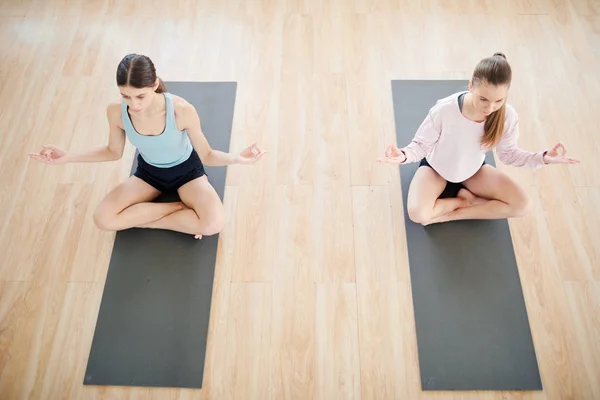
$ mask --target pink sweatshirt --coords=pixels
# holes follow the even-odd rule
[[[461,113],[458,102],[458,96],[465,92],[459,92],[437,101],[428,114],[418,129],[413,139],[408,145],[401,149],[406,155],[407,159],[404,163],[418,162],[425,157],[431,166],[445,179],[450,182],[463,182],[477,172],[481,166],[485,158],[486,149],[482,147],[480,143],[484,130],[484,122],[475,122],[468,119]],[[544,151],[536,152],[531,152],[519,148],[517,143],[519,134],[519,121],[518,114],[512,106],[506,104],[504,132],[502,138],[496,147],[496,154],[503,163],[517,167],[525,166],[529,168],[536,169],[545,164],[543,160]]]

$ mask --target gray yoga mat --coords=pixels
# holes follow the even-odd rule
[[[541,390],[542,387],[508,223],[507,219],[457,221],[426,226],[414,223],[409,218],[405,208],[404,214],[422,386],[423,390]],[[392,81],[392,90],[398,148],[408,144],[429,110],[439,98],[467,89],[468,81]],[[419,163],[412,163],[400,166],[403,201],[406,206],[409,186]],[[455,196],[461,185],[449,184],[441,197]],[[495,166],[493,154],[489,152],[485,161]]]
[[[193,388],[201,388],[202,384],[218,239],[218,235],[207,236],[198,241],[191,235],[164,230],[144,229],[131,229],[117,232],[84,380],[85,385],[112,385]],[[195,106],[201,118],[203,130],[212,148],[228,152],[229,148],[236,92],[236,82],[201,83],[197,82],[165,82],[169,92],[182,97]],[[226,171],[224,167],[205,167],[209,180],[223,200]],[[155,201],[171,201],[179,199],[176,193],[165,193]],[[134,161],[132,173],[137,165]]]

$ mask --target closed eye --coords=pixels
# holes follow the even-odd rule
[[[489,100],[485,98],[481,97],[480,96],[480,100],[483,102],[488,102]],[[501,100],[497,100],[496,103],[499,103],[503,101],[505,99],[499,99]]]
[[[146,96],[144,95],[137,95],[139,96],[135,96],[139,99],[142,99]],[[130,97],[126,95],[122,94],[122,97],[126,99],[129,99]]]

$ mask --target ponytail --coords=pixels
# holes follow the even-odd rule
[[[158,88],[154,91],[157,93],[163,93],[167,92],[167,88],[166,86],[160,77],[157,77],[158,81],[159,79],[159,84]]]
[[[512,69],[508,62],[505,54],[501,52],[495,52],[493,56],[482,59],[476,66],[472,75],[471,82],[476,86],[484,82],[495,86],[504,85],[510,86],[512,78]],[[486,118],[483,135],[481,141],[482,146],[489,148],[494,147],[500,140],[503,134],[506,109],[506,101],[501,107]]]
[[[484,133],[480,143],[487,148],[491,148],[497,145],[501,138],[504,130],[505,113],[506,107],[506,103],[504,103],[499,109],[494,112],[486,119],[484,127]]]

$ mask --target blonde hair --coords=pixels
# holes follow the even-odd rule
[[[504,53],[497,52],[493,56],[482,59],[476,66],[473,73],[471,81],[474,86],[484,82],[495,86],[500,85],[506,85],[510,86],[512,78],[512,71]],[[500,108],[489,115],[484,124],[484,134],[481,140],[483,146],[490,148],[496,145],[500,140],[504,130],[504,124],[506,108],[506,101]]]

